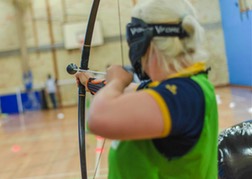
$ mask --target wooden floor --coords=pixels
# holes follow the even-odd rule
[[[1,115],[0,120],[0,179],[81,179],[79,164],[78,138],[77,133],[77,106],[55,110],[51,110],[35,112],[27,112],[22,115]],[[241,88],[235,88],[235,87],[216,88],[219,110],[219,123],[220,131],[230,126],[252,118],[252,90]],[[97,144],[100,145],[100,141],[93,135],[87,133],[86,137],[87,143],[87,158],[88,176],[93,177],[97,154]],[[96,179],[106,178],[107,170],[107,154],[110,142],[106,140],[104,153],[103,154]]]

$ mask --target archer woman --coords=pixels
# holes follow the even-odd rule
[[[129,47],[129,57],[135,72],[143,82],[137,87],[131,83],[132,75],[124,70],[121,66],[112,66],[107,70],[106,83],[102,82],[98,83],[86,73],[76,73],[77,83],[83,83],[94,95],[93,101],[90,108],[88,126],[93,133],[113,140],[109,155],[109,179],[217,179],[217,151],[218,117],[214,88],[208,79],[208,71],[204,61],[206,56],[203,47],[204,30],[197,20],[194,8],[187,0],[145,0],[135,6],[132,12],[132,20],[127,26],[127,40]],[[97,92],[97,86],[103,87]]]

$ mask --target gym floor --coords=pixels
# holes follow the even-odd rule
[[[6,179],[81,179],[79,160],[77,123],[77,106],[52,110],[27,112],[21,115],[0,116],[0,179]],[[233,125],[247,120],[252,119],[252,90],[247,88],[233,87],[220,87],[216,89],[216,94],[219,110],[219,127],[220,131]],[[88,174],[89,178],[93,178],[95,168],[98,156],[102,150],[99,150],[102,144],[102,140],[91,134],[86,134],[86,149]],[[108,170],[107,167],[107,158],[110,141],[106,139],[105,148],[102,154],[100,164],[95,178],[98,179],[106,178]]]

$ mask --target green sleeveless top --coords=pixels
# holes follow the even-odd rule
[[[109,154],[109,179],[217,179],[217,153],[218,123],[218,116],[214,88],[208,80],[206,74],[200,74],[190,77],[193,80],[202,88],[205,99],[205,115],[203,127],[201,134],[197,143],[193,146],[191,150],[181,157],[175,158],[169,160],[160,154],[153,144],[152,140],[143,140],[121,141],[113,141],[111,147]]]

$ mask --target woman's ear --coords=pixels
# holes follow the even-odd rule
[[[160,69],[161,67],[159,62],[157,50],[154,45],[151,45],[149,49],[148,55],[147,66],[148,71],[149,75],[148,73],[149,76],[154,76],[150,74],[155,74],[157,69]]]
[[[145,54],[141,59],[142,70],[146,72],[146,67],[147,69],[149,59],[149,55],[150,47],[149,47],[146,52]]]
[[[158,66],[161,64],[160,63],[158,59],[158,55],[157,48],[152,44],[150,48],[149,57],[149,62],[150,66],[154,66],[159,68],[162,66]]]

